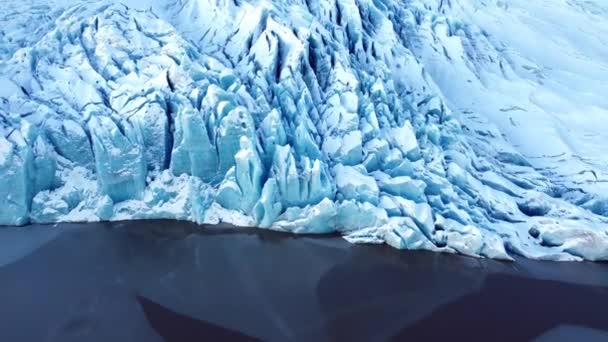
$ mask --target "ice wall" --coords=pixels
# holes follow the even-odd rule
[[[2,93],[0,164],[0,225],[19,225],[31,222],[85,221],[150,218],[171,218],[205,223],[228,222],[297,233],[341,233],[351,242],[386,243],[400,249],[422,249],[504,259],[512,252],[532,258],[561,260],[608,259],[608,220],[560,197],[548,179],[538,172],[515,149],[494,151],[492,140],[475,140],[451,112],[442,92],[414,52],[431,13],[442,13],[439,7],[421,7],[421,3],[365,0],[245,2],[185,0],[178,6],[167,3],[145,10],[102,2],[67,7],[41,39],[18,50],[1,66],[10,90]]]

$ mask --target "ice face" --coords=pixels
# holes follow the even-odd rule
[[[92,138],[92,142],[95,159],[96,172],[102,193],[108,195],[115,203],[130,199],[141,199],[144,191],[146,174],[144,155],[143,151],[144,143],[141,132],[138,132],[137,126],[132,126],[127,122],[123,122],[124,126],[120,129],[109,117],[99,117],[95,116],[89,122],[89,128]]]
[[[31,166],[32,160],[31,152],[26,148],[21,148],[3,137],[0,141],[0,171],[3,181],[0,187],[0,191],[2,210],[0,215],[0,219],[3,224],[16,225],[27,223],[28,217],[31,184],[29,178],[28,171]]]
[[[538,113],[556,99],[557,83],[522,59],[501,46],[511,46],[534,57],[536,53],[494,27],[490,18],[519,21],[501,6],[487,5],[473,17],[474,1],[464,0],[456,4],[426,0],[407,1],[323,1],[223,2],[200,0],[142,2],[131,0],[116,6],[110,1],[77,1],[49,0],[43,3],[57,9],[43,16],[30,37],[0,41],[0,177],[0,225],[21,225],[30,222],[82,221],[165,218],[208,223],[227,222],[296,233],[340,233],[354,243],[386,243],[399,249],[421,249],[508,260],[513,252],[530,258],[560,260],[608,260],[607,201],[584,182],[593,176],[598,183],[608,174],[597,157],[590,158],[594,171],[579,170],[580,163],[567,159],[571,169],[560,166],[561,173],[538,172],[553,166],[528,157],[532,140],[556,138]],[[535,132],[520,128],[526,108],[506,104],[493,91],[502,89],[513,102],[518,91],[527,92],[531,83],[544,90],[532,94]],[[592,94],[581,100],[590,112],[600,116],[606,104]],[[563,12],[573,18],[608,15],[598,9],[584,15],[562,3]],[[8,26],[13,36],[24,35],[23,28],[33,24],[13,19]],[[0,11],[29,10],[27,5],[16,3]],[[512,116],[508,128],[494,112]],[[572,137],[568,149],[585,150]],[[563,180],[573,169],[577,183]],[[526,75],[536,69],[539,80]]]

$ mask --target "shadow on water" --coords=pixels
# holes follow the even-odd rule
[[[324,328],[335,341],[401,340],[408,341],[530,341],[556,328],[566,325],[591,328],[608,334],[608,317],[605,313],[608,303],[608,287],[603,280],[608,270],[605,264],[533,262],[519,259],[516,263],[510,263],[420,252],[395,252],[383,247],[357,248],[350,258],[332,267],[320,279],[316,289],[318,299],[324,315]],[[538,279],[554,276],[554,267],[563,275],[560,281]],[[588,285],[590,279],[598,280],[595,285]]]
[[[0,291],[2,295],[0,341],[173,341],[228,340],[381,341],[390,340],[429,341],[449,339],[455,341],[528,341],[552,329],[551,337],[583,334],[576,327],[592,327],[601,334],[608,329],[606,310],[608,306],[608,266],[600,263],[552,263],[518,259],[513,263],[426,252],[399,251],[386,246],[352,245],[334,236],[299,236],[249,228],[237,228],[229,225],[201,226],[185,222],[155,220],[85,224],[61,224],[56,227],[40,226],[0,231]],[[564,325],[574,326],[574,330],[563,329]]]
[[[141,296],[136,296],[137,300],[142,307],[146,317],[154,330],[167,342],[178,342],[207,340],[218,341],[252,342],[260,340],[237,331],[231,330],[202,320],[198,320],[175,312],[151,300]]]
[[[397,254],[383,246],[357,246],[348,258],[325,272],[319,280],[316,287],[316,296],[324,316],[324,327],[333,341],[370,341],[387,340],[405,324],[409,324],[432,313],[433,309],[437,308],[478,289],[487,272],[500,270],[507,266],[497,262],[479,265],[478,260],[451,255],[441,255],[423,252],[419,253],[402,251]]]
[[[448,339],[458,341],[484,340],[489,341],[529,341],[540,336],[547,331],[566,324],[586,327],[598,330],[608,331],[608,316],[605,311],[608,306],[608,287],[581,285],[545,280],[531,279],[505,274],[489,274],[485,280],[480,291],[466,295],[449,304],[440,307],[430,315],[401,330],[393,339],[399,340],[431,341]]]

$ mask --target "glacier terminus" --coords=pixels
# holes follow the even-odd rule
[[[508,260],[514,255],[547,260],[608,260],[608,16],[608,4],[600,0],[156,0],[75,0],[4,0],[0,13],[0,225],[164,218],[212,224],[221,222],[295,233],[339,233],[352,243],[385,243],[398,249],[426,250]]]

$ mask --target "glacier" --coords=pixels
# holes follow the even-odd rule
[[[600,1],[362,0],[126,0],[121,2],[88,0],[8,0],[0,15],[0,225],[164,218],[214,224],[221,222],[295,233],[339,233],[352,243],[384,243],[399,249],[426,250],[508,260],[515,254],[542,260],[608,260],[608,156],[602,152],[608,145],[608,24],[608,7]],[[566,19],[573,27],[561,26]]]

